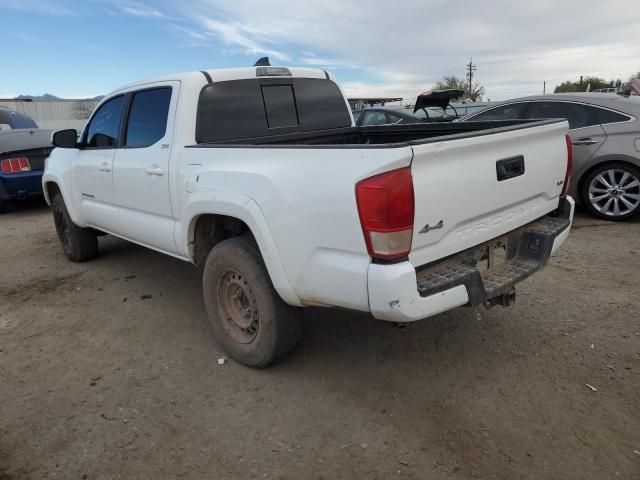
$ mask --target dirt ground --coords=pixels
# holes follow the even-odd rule
[[[306,310],[304,343],[289,359],[266,371],[255,371],[230,361],[218,366],[217,360],[223,353],[209,335],[203,306],[200,273],[191,265],[111,237],[100,239],[101,257],[85,264],[71,264],[61,254],[48,209],[38,202],[0,216],[0,479],[238,479],[261,478],[306,479],[410,478],[421,479],[640,479],[640,221],[615,225],[579,215],[568,242],[545,270],[519,285],[516,306],[477,311],[463,308],[399,329],[361,314],[325,309]]]

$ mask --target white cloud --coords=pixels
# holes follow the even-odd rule
[[[640,67],[640,34],[637,29],[636,0],[619,0],[614,8],[590,8],[580,0],[541,0],[526,3],[498,0],[485,0],[481,6],[472,1],[414,0],[393,3],[371,0],[366,3],[341,0],[325,0],[321,2],[304,2],[284,0],[186,0],[180,4],[180,11],[191,20],[191,29],[213,35],[227,45],[245,53],[270,55],[282,61],[290,57],[293,63],[323,66],[327,68],[363,68],[359,80],[345,82],[346,91],[374,95],[385,92],[409,96],[430,88],[436,80],[447,74],[464,76],[466,63],[472,55],[477,66],[476,78],[485,85],[489,97],[496,99],[541,92],[545,79],[548,89],[565,80],[590,75],[625,79]]]
[[[0,7],[2,7],[31,13],[54,16],[74,15],[75,9],[65,0],[53,2],[46,0],[0,0]]]
[[[166,18],[165,14],[158,10],[141,3],[135,2],[116,2],[115,6],[118,11],[123,14],[131,16],[151,18]]]
[[[198,18],[198,21],[205,33],[215,37],[224,44],[230,47],[239,49],[243,54],[268,55],[282,61],[290,61],[291,57],[284,52],[276,49],[269,45],[271,42],[256,29],[244,23],[238,22],[227,22],[213,18],[203,16]]]
[[[486,88],[486,96],[494,100],[541,92],[545,80],[549,92],[560,82],[586,75],[626,79],[640,68],[640,32],[637,19],[637,0],[617,0],[615,7],[585,5],[584,0],[540,0],[525,3],[508,0],[484,0],[481,5],[474,1],[419,0],[389,1],[324,0],[320,2],[302,2],[297,0],[187,0],[107,0],[102,11],[159,21],[188,47],[216,47],[229,55],[269,56],[280,64],[317,66],[339,72],[345,79],[344,86],[349,95],[385,95],[411,97],[429,88],[444,75],[464,77],[466,64],[471,56],[477,66],[476,77]],[[0,0],[0,7],[49,15],[78,15],[95,14],[98,3],[67,0]]]

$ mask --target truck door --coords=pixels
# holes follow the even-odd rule
[[[113,182],[113,158],[118,144],[123,110],[125,101],[125,95],[118,95],[104,102],[93,115],[84,132],[80,147],[72,161],[72,193],[81,221],[98,228],[108,229],[113,215],[113,201],[114,197]]]
[[[180,82],[162,82],[129,93],[125,116],[124,135],[121,148],[116,151],[113,168],[114,196],[115,205],[121,213],[115,233],[135,241],[160,250],[173,253],[177,252],[173,231],[175,222],[170,199],[169,182],[169,164],[172,148],[174,117]]]

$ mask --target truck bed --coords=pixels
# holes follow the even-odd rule
[[[301,132],[263,137],[238,139],[191,145],[187,148],[246,147],[256,146],[265,147],[284,147],[289,146],[302,147],[307,146],[311,147],[316,146],[340,148],[350,147],[355,148],[365,148],[378,147],[383,148],[430,143],[443,140],[442,136],[451,139],[464,138],[516,130],[558,122],[565,120],[557,119],[548,120],[516,120],[494,121],[460,122],[429,122],[413,124],[389,125],[361,127],[350,127],[308,132]]]

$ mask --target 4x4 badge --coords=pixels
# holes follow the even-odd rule
[[[427,233],[430,231],[443,228],[444,224],[442,219],[436,224],[432,226],[428,224],[423,227],[419,232],[420,234]]]

